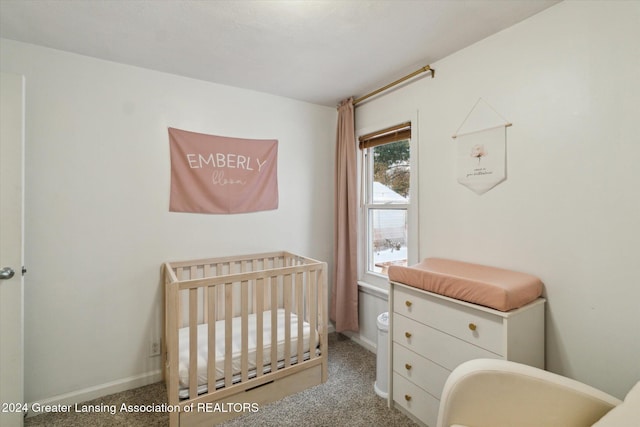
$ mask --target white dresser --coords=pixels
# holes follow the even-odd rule
[[[525,306],[508,312],[504,312],[454,299],[397,283],[391,282],[389,298],[390,308],[390,383],[389,404],[398,407],[422,424],[435,427],[436,423],[440,396],[445,382],[450,372],[462,362],[477,358],[500,358],[544,368],[544,299],[539,298]]]

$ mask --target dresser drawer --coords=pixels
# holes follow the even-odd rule
[[[450,373],[450,371],[435,363],[419,355],[396,343],[393,343],[393,368],[394,372],[406,378],[439,399],[445,383]]]
[[[396,286],[394,294],[394,312],[410,318],[497,354],[504,355],[504,335],[503,320],[500,316],[461,304],[447,300],[422,291]]]
[[[430,427],[435,427],[436,425],[439,406],[439,400],[398,374],[394,372],[393,379],[393,400],[400,406],[410,413],[420,421],[426,424]]]
[[[429,359],[451,371],[461,363],[476,358],[502,358],[500,355],[493,353],[448,334],[415,321],[398,314],[394,313],[392,321],[393,340],[404,347]]]

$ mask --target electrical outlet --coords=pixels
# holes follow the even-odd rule
[[[155,356],[159,356],[161,351],[161,345],[160,340],[153,340],[151,343],[149,356],[151,357]]]

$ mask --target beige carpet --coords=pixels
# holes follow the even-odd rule
[[[250,426],[396,426],[416,426],[413,422],[395,409],[391,410],[387,408],[386,401],[375,394],[373,388],[376,372],[376,359],[374,355],[340,334],[329,334],[329,378],[326,383],[287,397],[277,402],[260,407],[258,412],[247,414],[219,425],[227,427]],[[133,405],[166,404],[166,392],[163,382],[108,396],[78,405],[84,405],[102,408],[100,413],[52,413],[26,418],[25,427],[143,426],[168,426],[168,417],[167,413],[130,413],[120,411],[122,404]],[[108,409],[115,408],[112,414]]]

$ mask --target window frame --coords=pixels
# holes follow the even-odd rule
[[[407,209],[407,262],[409,266],[418,263],[419,234],[418,209],[419,205],[418,194],[419,173],[418,168],[418,122],[416,113],[399,120],[390,120],[360,129],[356,133],[356,141],[362,136],[386,129],[399,124],[407,122],[411,123],[411,136],[409,140],[410,152],[410,180],[409,203],[372,203],[373,159],[370,153],[372,148],[358,149],[359,189],[360,206],[359,213],[358,263],[358,277],[359,281],[384,289],[388,289],[389,276],[378,273],[369,270],[369,249],[372,244],[372,236],[368,234],[370,213],[374,209]]]

